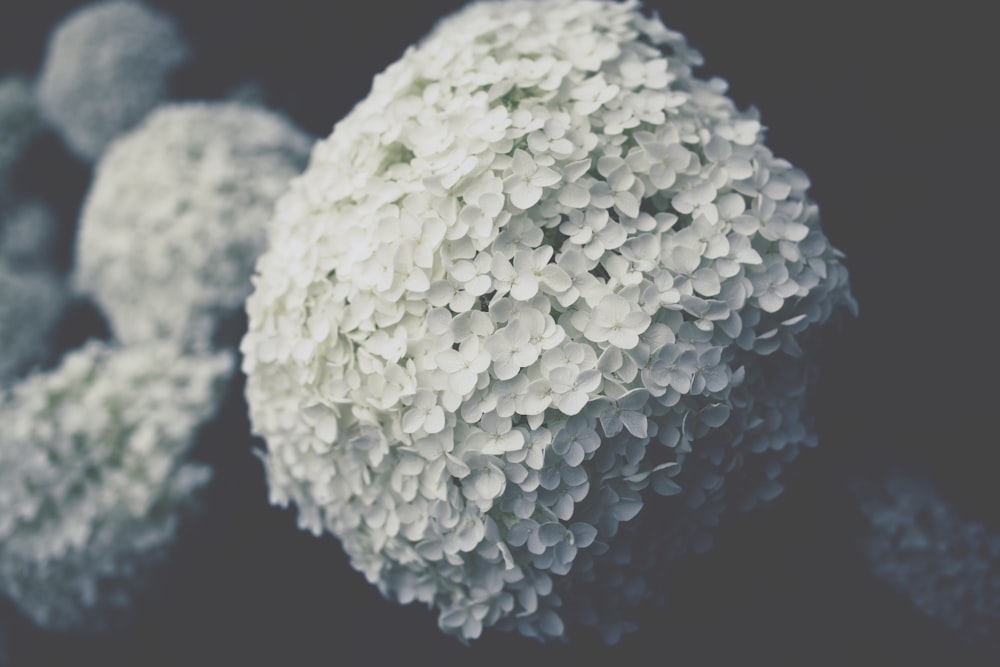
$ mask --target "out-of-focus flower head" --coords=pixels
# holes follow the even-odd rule
[[[193,501],[195,491],[209,480],[210,469],[185,459],[198,425],[214,412],[217,395],[232,366],[232,356],[224,352],[209,356],[181,355],[173,345],[158,343],[120,348],[94,341],[66,355],[58,369],[25,378],[0,397],[0,571],[0,592],[8,595],[38,625],[55,629],[102,630],[122,622],[148,567],[162,559],[176,532],[181,510]]]
[[[57,224],[54,214],[46,204],[39,200],[28,200],[12,206],[8,211],[0,210],[0,259],[15,267],[34,268],[44,265],[48,257],[57,229]]]
[[[56,275],[44,270],[21,270],[11,265],[4,259],[0,259],[0,385],[2,385],[44,358],[48,350],[47,340],[51,329],[58,319],[66,300],[65,290]]]
[[[756,111],[738,112],[720,80],[699,81],[690,69],[702,61],[679,34],[641,13],[637,2],[515,1],[475,3],[441,22],[433,33],[375,79],[371,93],[314,150],[310,166],[279,204],[247,307],[250,328],[241,345],[253,428],[268,441],[265,461],[273,503],[297,505],[302,527],[339,536],[354,565],[386,595],[435,606],[442,630],[470,640],[489,625],[537,637],[562,637],[569,626],[594,626],[613,644],[628,629],[635,605],[660,602],[657,581],[671,558],[710,547],[713,529],[726,507],[748,508],[779,495],[781,467],[815,438],[804,410],[816,330],[834,314],[854,307],[841,257],[822,233],[804,174],[766,148]]]
[[[254,262],[266,243],[265,228],[273,212],[274,203],[292,177],[300,173],[307,160],[311,139],[277,114],[258,107],[234,103],[186,103],[161,106],[138,127],[115,142],[101,158],[81,216],[76,259],[76,286],[93,297],[104,311],[117,338],[125,343],[163,338],[180,341],[192,348],[207,348],[220,321],[239,310],[250,291]]]
[[[0,79],[0,260],[11,266],[37,268],[44,260],[55,232],[56,221],[52,213],[43,202],[36,200],[22,201],[14,189],[12,181],[15,168],[24,155],[29,144],[43,128],[35,103],[33,90],[25,79],[14,75]]]
[[[77,156],[88,162],[96,160],[111,140],[134,126],[166,96],[169,76],[189,58],[190,51],[171,18],[136,2],[113,0],[83,6],[63,20],[52,33],[37,84],[37,97],[42,114]]]
[[[25,79],[15,76],[7,76],[0,80],[0,213],[1,215],[12,197],[10,179],[12,170],[33,137],[41,130],[42,126],[35,104],[32,88]]]
[[[861,541],[862,550],[873,572],[896,592],[906,597],[925,614],[948,627],[961,641],[998,654],[1000,650],[1000,536],[981,522],[968,520],[927,482],[899,471],[893,471],[883,480],[869,479],[855,482],[853,490],[868,524]]]

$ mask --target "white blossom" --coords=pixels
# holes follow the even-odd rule
[[[169,75],[189,59],[189,49],[171,18],[139,3],[120,0],[112,0],[83,6],[65,18],[51,33],[37,84],[37,98],[43,117],[63,138],[68,147],[79,157],[88,162],[96,160],[111,141],[134,126],[167,95]]]
[[[100,630],[121,623],[148,567],[162,559],[175,533],[182,509],[194,501],[193,493],[209,480],[210,469],[185,458],[199,424],[213,413],[221,383],[231,374],[231,355],[185,356],[165,342],[121,348],[94,341],[66,355],[57,369],[25,377],[0,398],[0,542],[0,589],[40,626],[56,629]]]
[[[82,212],[76,252],[76,286],[100,304],[116,337],[125,344],[161,338],[180,341],[194,348],[206,348],[221,321],[238,310],[251,290],[250,278],[255,260],[266,242],[266,227],[276,199],[305,163],[310,140],[281,116],[260,108],[234,103],[185,103],[159,107],[142,124],[113,143],[100,160]]]
[[[451,17],[375,79],[371,93],[314,148],[310,166],[279,202],[247,306],[249,329],[241,344],[253,428],[266,439],[265,462],[273,503],[297,505],[302,528],[338,535],[354,566],[386,595],[434,606],[442,629],[469,641],[491,626],[540,638],[559,637],[579,626],[594,626],[612,643],[632,628],[631,609],[644,602],[662,602],[656,583],[672,558],[711,547],[712,531],[727,507],[748,509],[781,493],[780,470],[816,439],[805,409],[818,326],[853,305],[840,256],[822,236],[804,177],[765,148],[756,113],[737,111],[722,83],[693,77],[700,55],[632,1],[509,0],[474,3]],[[328,420],[321,426],[310,416],[319,406]]]

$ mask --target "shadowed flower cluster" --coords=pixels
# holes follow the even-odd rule
[[[195,491],[211,477],[208,467],[185,460],[197,426],[214,412],[218,393],[232,369],[232,356],[226,352],[208,356],[181,355],[174,346],[159,343],[122,348],[92,341],[67,355],[56,369],[25,378],[0,397],[0,581],[0,589],[37,623],[48,628],[97,630],[123,622],[135,589],[143,583],[140,574],[163,557],[176,531],[181,510],[192,502]]]
[[[907,598],[925,614],[943,623],[963,642],[981,646],[995,653],[1000,649],[1000,536],[983,523],[967,519],[924,481],[896,470],[878,483],[863,481],[854,484],[853,492],[868,523],[861,545],[872,571],[890,587]]]
[[[711,545],[711,532],[726,507],[751,507],[780,493],[780,469],[815,438],[804,412],[816,329],[837,311],[854,307],[841,257],[822,234],[804,173],[769,152],[755,111],[738,112],[721,83],[692,77],[700,58],[679,34],[640,12],[637,2],[479,2],[444,20],[431,35],[375,79],[371,93],[314,150],[310,166],[281,201],[247,306],[250,328],[241,346],[253,427],[267,442],[265,460],[273,503],[297,505],[302,527],[339,536],[354,565],[386,595],[436,606],[442,630],[470,640],[490,625],[540,638],[563,636],[569,625],[597,626],[609,643],[631,628],[629,609],[657,598],[664,561]]]
[[[63,287],[51,272],[40,269],[22,271],[11,265],[0,255],[0,387],[44,358],[48,351],[47,339],[51,329],[60,316],[66,297]]]
[[[37,112],[34,100],[34,92],[30,84],[23,77],[7,76],[0,80],[0,215],[8,204],[8,200],[12,197],[10,179],[11,171],[29,143],[41,129],[42,125]]]

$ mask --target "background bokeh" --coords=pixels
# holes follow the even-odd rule
[[[820,447],[802,459],[782,498],[765,512],[725,523],[713,553],[676,566],[671,606],[643,613],[640,630],[612,649],[585,635],[568,645],[546,645],[491,632],[468,648],[439,632],[429,610],[387,602],[351,568],[334,537],[316,538],[296,528],[293,511],[269,507],[262,467],[250,451],[261,446],[249,433],[241,381],[234,381],[220,416],[201,431],[195,455],[217,467],[200,519],[189,523],[157,587],[136,610],[131,626],[114,635],[94,637],[47,633],[34,628],[8,603],[0,601],[0,641],[13,665],[394,664],[410,660],[436,665],[469,664],[669,664],[986,664],[997,657],[961,644],[870,573],[855,544],[862,522],[847,481],[899,465],[931,481],[964,515],[1000,532],[1000,487],[994,462],[997,349],[993,311],[997,306],[997,106],[988,102],[997,52],[989,20],[958,2],[920,8],[914,3],[751,3],[649,0],[670,28],[682,31],[707,60],[699,75],[725,77],[739,106],[759,107],[772,150],[809,173],[830,241],[845,252],[862,317],[827,343],[818,400]],[[160,0],[147,3],[175,17],[196,55],[171,81],[174,99],[219,99],[241,88],[321,137],[368,91],[372,78],[431,28],[436,19],[464,4],[458,0],[335,2]],[[92,172],[68,153],[54,134],[37,138],[16,175],[16,188],[49,201],[59,218],[59,248],[52,260],[63,272],[70,268],[74,228]],[[0,4],[0,74],[36,75],[50,30],[80,2],[66,0],[3,0]],[[80,303],[63,319],[56,342],[65,349],[106,332],[98,314]]]

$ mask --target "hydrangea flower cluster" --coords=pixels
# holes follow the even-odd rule
[[[196,427],[212,414],[220,386],[234,365],[230,353],[207,356],[181,355],[175,347],[162,343],[119,348],[93,341],[67,355],[56,370],[27,377],[0,399],[0,535],[0,592],[6,593],[37,623],[48,628],[96,630],[119,622],[141,580],[136,575],[162,558],[176,531],[181,509],[192,502],[192,493],[210,478],[208,466],[184,461]]]
[[[0,261],[0,386],[43,359],[48,351],[47,340],[50,330],[60,316],[66,298],[65,291],[56,276],[47,271],[39,270],[20,270],[10,265],[5,261]]]
[[[113,0],[83,6],[63,20],[52,33],[37,84],[37,97],[42,114],[77,156],[88,162],[96,160],[110,141],[135,125],[166,96],[169,75],[188,60],[190,51],[171,18],[136,2]]]
[[[862,511],[868,521],[868,529],[862,539],[862,547],[872,571],[894,590],[910,599],[922,612],[946,625],[964,642],[981,645],[988,644],[994,653],[1000,649],[1000,536],[983,524],[964,517],[925,482],[895,470],[881,484],[868,481],[854,484],[854,491]]]
[[[475,3],[441,22],[433,33],[375,79],[371,93],[314,150],[310,166],[278,204],[269,248],[258,264],[243,351],[252,426],[268,442],[264,457],[273,503],[297,505],[303,528],[338,535],[353,564],[386,595],[435,606],[441,629],[467,641],[490,625],[540,638],[560,637],[574,624],[599,628],[609,643],[631,628],[628,614],[635,605],[657,601],[654,581],[670,558],[709,547],[712,529],[726,506],[748,507],[779,494],[781,467],[815,439],[803,409],[814,366],[808,357],[820,324],[853,305],[840,255],[822,234],[805,175],[767,150],[755,111],[738,112],[719,80],[702,81],[691,74],[701,57],[658,19],[642,15],[637,2],[513,0]]]
[[[220,320],[241,309],[251,289],[250,279],[256,259],[266,244],[266,229],[275,201],[305,165],[312,140],[282,116],[259,107],[234,103],[184,103],[160,106],[140,126],[113,143],[100,160],[81,216],[75,270],[78,289],[92,296],[103,309],[117,338],[126,344],[160,338],[180,341],[193,349],[207,349]]]

